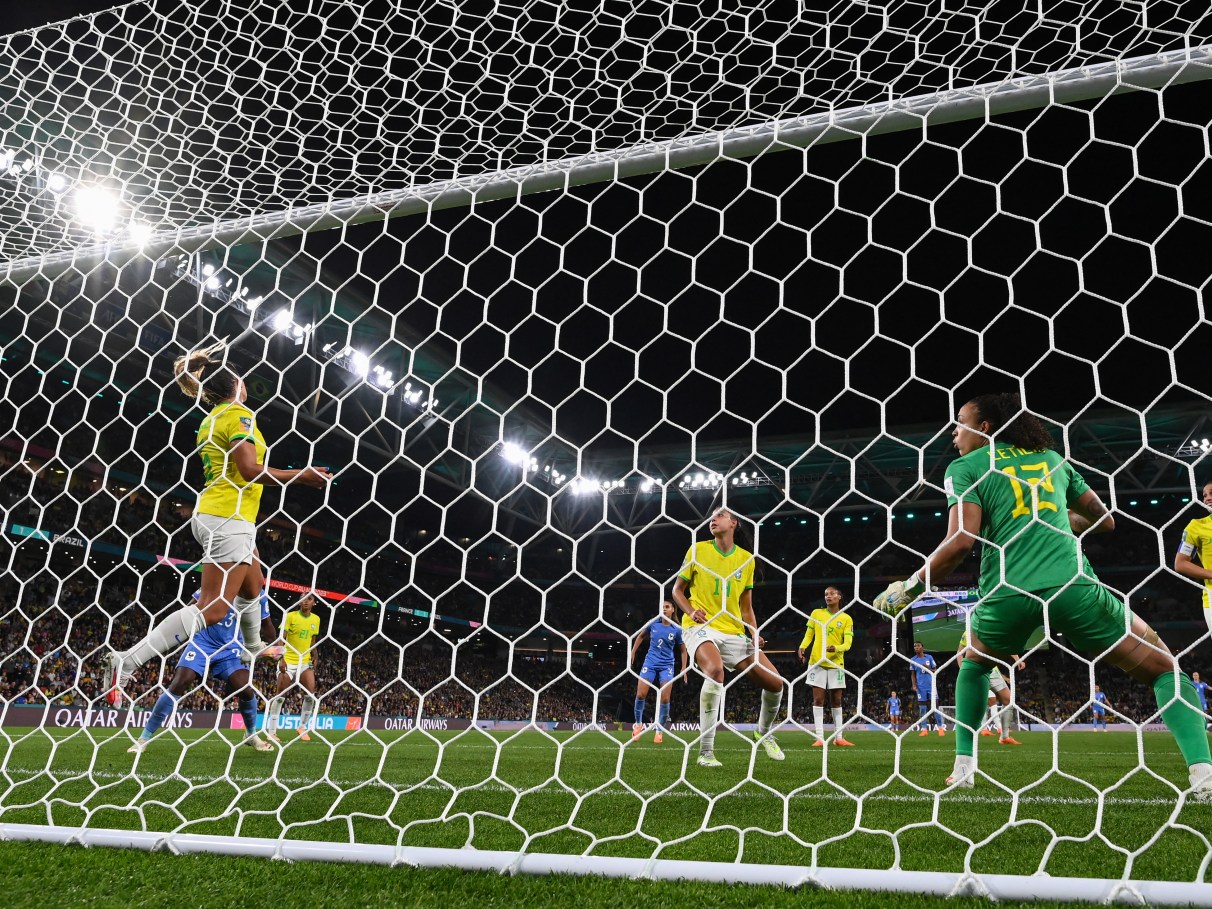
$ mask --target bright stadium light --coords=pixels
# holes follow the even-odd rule
[[[278,311],[271,317],[270,322],[272,328],[277,331],[282,332],[287,332],[290,328],[292,321],[291,313],[286,308]]]
[[[46,188],[53,193],[60,194],[64,192],[68,187],[68,181],[66,177],[59,173],[50,173],[46,179]],[[33,162],[25,162],[29,165]],[[25,170],[30,170],[27,166]]]
[[[354,351],[350,357],[350,362],[352,371],[361,378],[365,379],[369,372],[370,366],[369,358],[365,353],[358,351]]]
[[[525,465],[529,459],[529,454],[520,446],[513,442],[505,442],[501,451],[501,455],[508,463],[516,465]]]
[[[153,233],[153,229],[150,225],[132,220],[129,224],[127,231],[128,235],[133,242],[140,246],[146,245]]]
[[[83,226],[99,233],[110,232],[117,221],[120,204],[116,195],[105,187],[91,186],[82,186],[75,192],[74,207],[77,220]]]

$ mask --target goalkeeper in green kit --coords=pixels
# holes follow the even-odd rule
[[[992,666],[1007,668],[1047,617],[1049,630],[1063,633],[1077,650],[1107,662],[1152,687],[1163,722],[1172,733],[1189,768],[1188,801],[1212,802],[1212,759],[1195,688],[1157,633],[1099,581],[1081,550],[1078,535],[1113,531],[1115,519],[1074,468],[1052,448],[1053,440],[1040,420],[1023,410],[1018,394],[995,394],[976,397],[960,409],[952,438],[960,455],[946,470],[944,485],[949,507],[948,535],[913,577],[893,583],[875,599],[876,608],[895,616],[930,585],[941,581],[963,561],[979,537],[983,545],[979,585],[981,600],[971,615],[969,643],[956,682],[956,757],[948,788],[972,788],[977,769],[973,732],[981,726]]]

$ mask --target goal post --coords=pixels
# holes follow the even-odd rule
[[[1212,70],[1212,21],[1191,8],[1036,5],[1029,11],[867,3],[785,14],[772,2],[735,12],[661,3],[467,7],[438,1],[411,17],[397,0],[257,4],[141,2],[0,40],[0,190],[0,554],[0,838],[271,858],[1033,899],[1209,903],[1212,808],[1188,798],[1187,770],[1151,690],[1116,674],[1049,626],[1004,673],[1026,741],[977,740],[981,775],[974,791],[945,791],[954,742],[956,646],[981,596],[975,557],[898,624],[872,607],[878,592],[917,569],[946,533],[955,411],[979,393],[1016,391],[1116,518],[1116,534],[1082,539],[1099,578],[1158,631],[1185,670],[1212,669],[1201,583],[1172,554],[1198,537],[1203,487],[1212,480],[1205,297],[1212,278],[1212,114],[1201,93]],[[275,468],[332,467],[332,485],[265,491],[255,531],[270,616],[279,627],[310,593],[321,628],[313,651],[314,711],[299,663],[253,662],[256,721],[218,678],[202,677],[162,706],[180,651],[140,665],[121,707],[105,704],[107,657],[130,652],[199,588],[202,552],[192,529],[204,476],[197,425],[209,412],[178,392],[174,360],[223,339]],[[643,665],[665,601],[677,601],[718,507],[736,517],[746,564],[711,562],[720,597],[749,587],[766,658],[782,680],[772,741],[762,735],[772,699],[751,671],[715,680],[693,667]],[[852,625],[839,708],[809,677],[809,622],[837,596]],[[915,641],[938,660],[927,685],[912,658]],[[282,747],[253,751],[268,728]]]

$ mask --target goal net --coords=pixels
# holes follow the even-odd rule
[[[1036,896],[1207,902],[1212,806],[1187,802],[1187,769],[1149,691],[1045,628],[1007,677],[1013,722],[978,740],[981,776],[973,791],[944,791],[954,752],[955,650],[978,598],[975,554],[905,622],[893,623],[869,606],[889,582],[906,577],[947,533],[946,470],[955,410],[978,393],[1016,391],[1115,515],[1116,532],[1083,543],[1098,576],[1159,632],[1187,672],[1212,669],[1201,581],[1173,559],[1212,475],[1207,364],[1212,181],[1208,148],[1212,23],[1200,3],[836,4],[541,3],[262,2],[141,2],[0,39],[0,406],[7,428],[0,440],[0,836],[367,861]],[[274,751],[245,748],[248,720],[215,672],[194,681],[142,753],[130,753],[185,653],[175,650],[140,667],[120,708],[107,706],[103,659],[134,644],[199,589],[202,552],[190,529],[204,479],[196,434],[207,411],[174,387],[173,360],[223,338],[276,468],[330,467],[327,489],[265,487],[255,537],[275,626],[315,591],[314,710],[301,674],[288,676]],[[754,674],[726,674],[713,747],[721,767],[699,766],[703,673],[675,662],[668,717],[641,672],[654,621],[718,506],[740,517],[755,552],[752,601],[766,656],[785,683],[774,730],[783,761],[753,737],[764,702]],[[853,623],[838,718],[798,652],[829,587]],[[260,728],[280,683],[276,659],[253,663]],[[923,700],[914,645],[935,658]]]

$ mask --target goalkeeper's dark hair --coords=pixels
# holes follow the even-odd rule
[[[991,426],[989,433],[997,443],[1012,445],[1025,450],[1037,450],[1052,449],[1055,443],[1050,433],[1041,420],[1024,409],[1019,393],[982,394],[967,402],[975,408],[977,422],[988,422]]]
[[[174,373],[177,384],[185,395],[208,405],[214,406],[235,396],[240,377],[226,365],[226,341],[219,341],[211,345],[190,352],[174,361]]]

